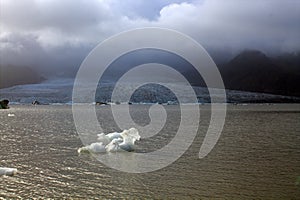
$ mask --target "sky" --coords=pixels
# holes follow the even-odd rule
[[[208,52],[217,50],[226,53],[230,52],[234,54],[244,49],[256,49],[271,54],[299,51],[300,47],[300,0],[253,0],[249,1],[233,0],[141,0],[20,0],[0,0],[0,58],[1,65],[26,65],[45,70],[50,70],[78,68],[85,57],[97,44],[113,35],[130,29],[146,27],[157,27],[170,28],[185,33],[193,38],[206,48]]]

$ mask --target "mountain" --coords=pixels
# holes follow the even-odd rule
[[[5,66],[0,66],[0,88],[5,88],[17,85],[30,84],[39,83],[45,80],[44,78],[39,75],[39,74],[29,67],[25,66],[20,66],[9,65]]]
[[[225,84],[225,89],[259,93],[264,93],[287,96],[295,96],[300,97],[300,52],[296,53],[292,53],[282,54],[276,57],[270,57],[259,51],[255,50],[247,50],[240,53],[231,59],[220,59],[227,63],[218,66]],[[116,82],[125,73],[135,66],[147,63],[158,63],[170,66],[181,74],[194,86],[206,87],[205,83],[193,66],[185,60],[178,56],[166,51],[149,49],[131,52],[116,59],[104,73],[100,81],[104,83],[109,83]],[[0,66],[0,88],[5,88],[16,85],[31,84],[42,82],[45,79],[36,71],[29,67],[8,65],[10,66]],[[137,73],[134,78],[143,80],[143,76],[157,76],[155,80],[161,80],[159,76],[166,82],[176,82],[178,77],[170,77],[169,72],[163,71],[158,72],[154,70],[149,72],[148,70],[146,74],[142,72]],[[221,53],[216,53],[215,57],[221,56]],[[57,70],[57,74],[62,71]],[[230,58],[227,54],[226,58]]]
[[[247,50],[242,52],[226,64],[219,67],[221,74],[223,78],[226,89],[255,92],[260,92],[274,94],[293,96],[300,96],[300,75],[299,54],[295,54],[294,56],[289,55],[273,58],[268,57],[263,53],[259,51],[253,50]]]
[[[26,104],[30,104],[34,101],[38,101],[42,104],[72,104],[72,95],[74,79],[63,79],[50,79],[38,84],[20,85],[8,88],[0,89],[0,99],[8,99],[12,104],[17,103]],[[152,84],[148,84],[141,87],[133,93],[130,99],[130,103],[151,103],[174,104],[178,103],[175,95],[168,89],[164,87]],[[227,90],[226,93],[228,103],[300,103],[300,98],[260,93],[245,92],[241,91]],[[111,92],[114,88],[114,83],[106,83],[100,87],[95,96],[95,102],[104,102],[109,103],[111,100]],[[199,103],[210,103],[210,94],[206,88],[200,87],[193,87]],[[118,96],[117,102],[126,103],[128,102],[126,95],[135,89],[135,84],[129,83],[120,85],[122,93]],[[177,85],[177,90],[184,92],[186,89],[186,85]],[[190,96],[186,95],[181,97],[184,102],[189,102]],[[91,103],[89,99],[87,102],[84,95],[82,99],[78,99],[79,101]],[[90,88],[89,83],[83,89]]]

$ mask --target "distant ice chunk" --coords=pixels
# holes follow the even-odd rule
[[[3,176],[1,175],[11,176],[15,175],[17,173],[17,169],[16,168],[12,168],[0,167],[0,175]]]
[[[137,129],[135,128],[131,128],[128,130],[124,130],[124,131],[120,133],[116,132],[107,134],[102,133],[97,135],[98,137],[97,142],[91,144],[84,147],[82,147],[78,149],[78,153],[104,153],[108,152],[129,151],[134,151],[134,146],[136,141],[140,140],[140,136]]]

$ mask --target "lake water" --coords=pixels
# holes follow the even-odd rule
[[[71,106],[46,106],[14,105],[8,110],[0,110],[0,166],[18,168],[19,173],[12,177],[0,176],[0,199],[36,198],[97,199],[168,199],[299,199],[300,195],[300,105],[296,104],[291,105],[229,105],[224,130],[215,148],[204,159],[199,159],[198,154],[206,131],[210,116],[209,105],[200,106],[201,110],[201,121],[197,136],[191,146],[180,159],[167,167],[157,171],[141,174],[133,174],[121,172],[107,167],[90,155],[78,155],[77,150],[82,144],[74,125]],[[162,146],[173,138],[178,121],[171,119],[162,136],[137,143],[137,151],[149,151]],[[117,129],[108,115],[110,106],[98,106],[97,110],[99,121],[106,124],[107,131],[113,131]],[[133,105],[136,111],[133,115],[140,124],[147,123],[147,105]],[[171,113],[176,111],[177,106],[165,106]],[[16,115],[9,118],[8,113]]]

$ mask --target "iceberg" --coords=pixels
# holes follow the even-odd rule
[[[126,151],[131,152],[129,151],[134,151],[134,146],[136,141],[140,140],[140,136],[138,130],[135,128],[130,128],[129,130],[125,130],[120,133],[116,132],[111,133],[107,134],[102,133],[97,135],[98,136],[97,141],[97,142],[91,144],[84,147],[79,148],[78,151],[79,154],[86,153],[102,153],[113,152]]]
[[[12,168],[0,167],[0,173],[1,177],[3,175],[9,176],[13,176],[16,175],[17,171],[17,169],[16,168]]]

